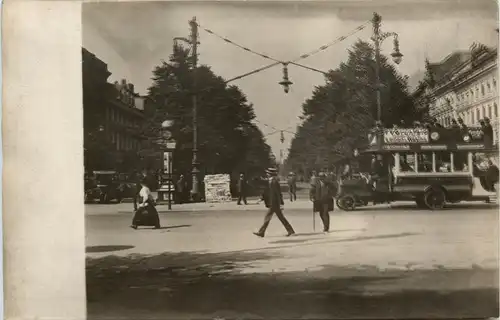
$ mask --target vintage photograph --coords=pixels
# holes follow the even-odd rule
[[[89,319],[226,319],[469,318],[498,317],[499,184],[498,5],[491,0],[376,1],[331,1],[276,2],[238,1],[91,2],[82,4],[82,38],[83,134],[87,313]]]

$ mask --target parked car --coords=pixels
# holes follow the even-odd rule
[[[85,193],[85,202],[92,202],[98,199],[100,203],[108,203],[115,199],[117,203],[120,203],[124,197],[125,191],[125,187],[121,185],[116,171],[94,171],[92,177],[88,178],[93,182],[88,182]]]

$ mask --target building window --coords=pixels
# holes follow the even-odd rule
[[[475,122],[474,112],[472,110],[470,113],[471,124],[474,124]]]
[[[496,103],[494,103],[493,107],[494,117],[497,118],[498,116],[498,107]]]
[[[481,94],[484,98],[485,92],[484,83],[483,85],[482,83],[481,88]]]
[[[480,88],[476,87],[476,95],[475,96],[476,100],[479,99],[479,89]]]
[[[490,93],[491,93],[491,85],[488,81],[487,83],[487,92]]]
[[[482,106],[482,114],[483,120],[486,116],[487,118],[486,107],[486,106]]]
[[[491,120],[492,116],[492,107],[490,104],[488,107],[488,116]]]
[[[479,106],[476,110],[476,118],[478,122],[481,118]]]
[[[497,89],[497,85],[496,80],[497,79],[493,78],[493,88],[496,90]]]

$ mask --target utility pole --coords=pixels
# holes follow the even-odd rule
[[[189,22],[191,29],[191,33],[190,40],[192,47],[193,70],[192,73],[193,80],[192,87],[192,98],[193,118],[192,122],[193,126],[193,134],[192,177],[192,186],[191,195],[193,200],[196,201],[199,199],[199,183],[198,179],[199,174],[197,154],[197,100],[197,58],[198,36],[198,25],[196,21],[196,17],[192,17],[194,18]]]
[[[377,107],[377,121],[381,121],[382,116],[381,103],[381,91],[380,68],[380,43],[381,39],[380,34],[381,16],[376,13],[375,12],[372,21],[374,34],[373,38],[375,49],[375,67],[376,83],[375,83]]]

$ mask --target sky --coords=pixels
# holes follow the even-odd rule
[[[125,79],[134,84],[137,92],[144,95],[151,84],[152,69],[172,54],[173,37],[187,37],[189,33],[189,20],[195,16],[200,25],[255,51],[286,61],[300,56],[351,32],[358,26],[366,24],[366,28],[329,48],[299,62],[305,65],[324,71],[337,68],[339,64],[347,59],[347,51],[358,39],[369,41],[373,31],[369,22],[374,11],[382,15],[382,32],[398,32],[403,61],[397,67],[401,73],[410,76],[423,71],[426,57],[432,62],[439,62],[455,50],[468,50],[473,41],[492,46],[498,46],[498,16],[496,0],[382,0],[374,1],[362,0],[332,1],[273,1],[259,2],[255,1],[213,2],[206,1],[150,2],[145,1],[84,3],[82,11],[83,46],[109,65],[110,81]],[[285,94],[279,83],[282,79],[281,65],[267,70],[234,82],[247,96],[249,102],[253,103],[259,126],[265,135],[277,130],[286,130],[293,133],[300,122],[303,102],[311,97],[314,87],[324,84],[324,75],[290,65],[289,76],[293,84],[289,93]],[[200,29],[199,62],[211,66],[215,73],[227,79],[235,77],[273,62],[231,45]],[[280,143],[279,134],[271,134],[265,138],[278,158],[281,149],[288,150],[293,134],[286,132],[284,144]],[[382,54],[392,53],[392,39],[387,39],[382,46]]]

